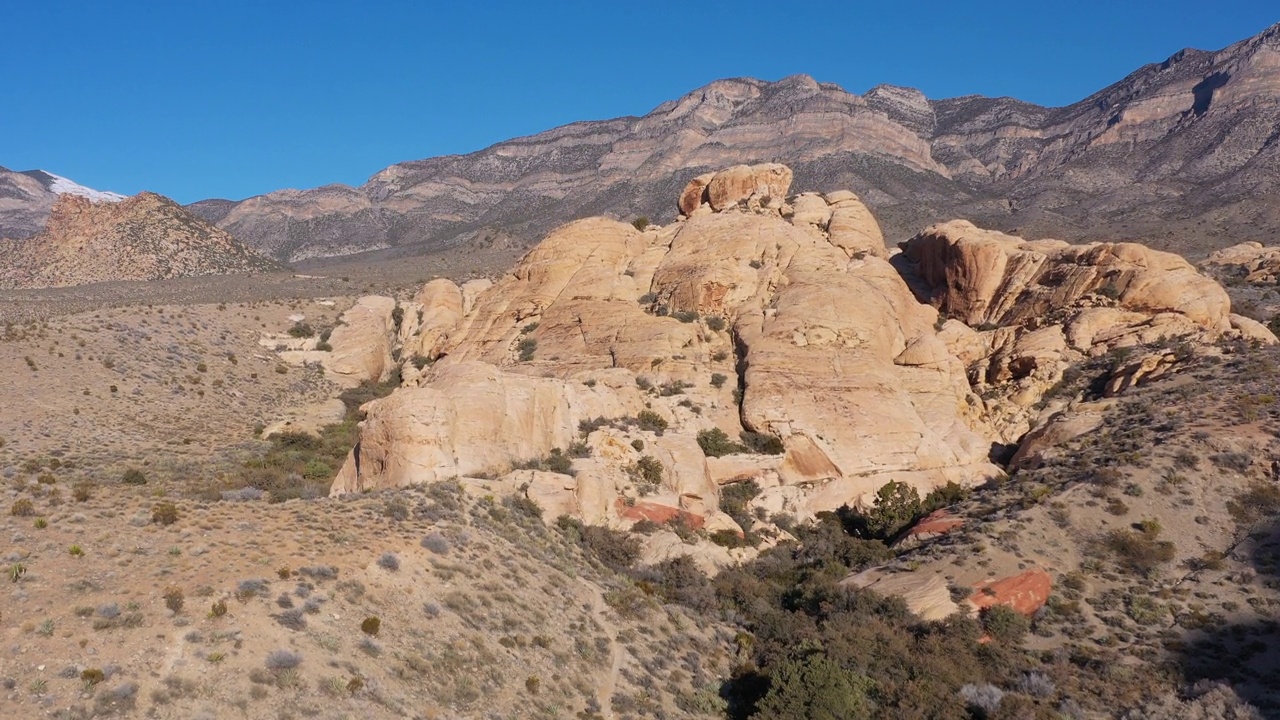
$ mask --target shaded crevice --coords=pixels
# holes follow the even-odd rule
[[[747,345],[735,328],[731,334],[731,340],[735,357],[734,368],[737,383],[735,396],[740,424],[744,429],[755,432],[755,429],[748,424],[743,411],[747,383],[745,377],[749,364],[747,357]]]

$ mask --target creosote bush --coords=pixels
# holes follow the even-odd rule
[[[31,500],[26,498],[22,498],[15,501],[11,506],[10,512],[11,516],[24,517],[34,516],[35,512],[33,504]]]
[[[371,636],[375,636],[379,634],[381,626],[380,618],[375,616],[365,617],[361,624],[361,631],[367,635]]]
[[[179,514],[176,505],[171,502],[162,502],[156,504],[152,510],[152,521],[158,524],[166,526],[173,524],[178,520]]]

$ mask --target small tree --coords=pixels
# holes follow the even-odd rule
[[[631,222],[634,228],[640,231],[644,231],[650,224],[650,219],[646,216],[639,216]]]
[[[918,491],[913,487],[900,481],[889,481],[877,491],[873,509],[866,515],[868,532],[875,538],[890,538],[906,527],[920,514],[922,504]]]

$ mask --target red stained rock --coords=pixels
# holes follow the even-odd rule
[[[629,505],[620,497],[616,502],[617,513],[622,518],[635,521],[648,520],[660,525],[669,523],[678,518],[682,518],[687,525],[694,529],[700,529],[705,523],[704,517],[671,506],[642,501]]]
[[[939,509],[921,519],[907,531],[907,536],[932,536],[941,535],[964,525],[964,520],[955,516],[945,509]]]
[[[997,605],[1007,605],[1023,615],[1030,616],[1046,603],[1052,588],[1052,577],[1045,570],[1033,568],[1016,575],[993,581],[982,581],[973,586],[974,591],[968,600],[979,611]]]

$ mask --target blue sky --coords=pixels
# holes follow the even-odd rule
[[[747,76],[774,79],[801,72],[860,94],[879,82],[915,86],[933,98],[967,94],[1008,95],[1047,105],[1066,105],[1186,46],[1213,50],[1252,35],[1280,20],[1275,0],[1233,0],[1214,9],[1201,0],[1125,0],[1043,3],[916,0],[864,3],[716,2],[378,2],[191,0],[172,2],[0,2],[0,165],[14,169],[43,168],[93,187],[132,194],[146,188],[186,202],[209,197],[239,198],[287,187],[306,188],[333,182],[358,184],[393,162],[468,151],[573,121],[639,114],[720,77]]]

